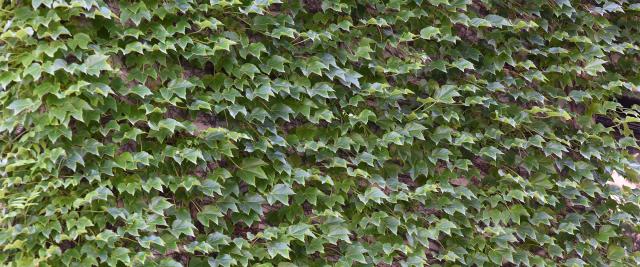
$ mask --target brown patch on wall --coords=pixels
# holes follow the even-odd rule
[[[322,10],[322,0],[303,0],[304,9],[309,13],[314,13],[321,12]]]

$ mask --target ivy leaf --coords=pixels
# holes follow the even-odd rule
[[[265,201],[263,197],[259,195],[255,194],[253,194],[244,198],[242,202],[238,205],[240,209],[243,213],[248,214],[252,211],[253,211],[261,215],[263,214],[262,205]]]
[[[130,250],[126,248],[122,247],[118,247],[111,251],[110,255],[108,258],[108,265],[111,266],[117,266],[118,262],[122,262],[125,265],[129,265],[131,261],[129,254]]]
[[[322,97],[325,98],[335,98],[334,91],[334,90],[329,84],[325,83],[317,83],[307,91],[310,97],[313,97],[317,95]]]
[[[457,225],[456,225],[452,222],[446,219],[442,219],[436,223],[435,228],[438,232],[443,232],[448,235],[451,235],[451,230],[457,228]]]
[[[280,255],[286,259],[289,259],[289,254],[291,250],[288,244],[284,242],[275,242],[268,245],[267,246],[267,251],[270,257],[274,258],[278,255]]]
[[[223,195],[222,188],[222,186],[217,182],[211,179],[208,179],[203,182],[201,187],[200,189],[202,192],[208,196],[213,197],[216,193],[219,195]]]
[[[278,55],[273,55],[275,56],[271,56],[267,63],[266,63],[269,68],[269,72],[268,70],[269,73],[271,69],[275,70],[279,72],[283,72],[285,71],[284,67],[284,63],[290,62],[288,60],[283,57]]]
[[[78,34],[74,34],[72,39],[67,42],[67,46],[71,49],[79,48],[82,49],[88,49],[88,45],[91,41],[91,40],[90,36],[84,33],[76,33]]]
[[[550,220],[551,220],[554,218],[547,213],[542,211],[538,211],[540,212],[536,212],[530,220],[531,223],[536,226],[540,224],[549,225],[551,224]]]
[[[435,100],[442,103],[448,104],[455,103],[453,97],[461,96],[458,92],[456,87],[452,85],[443,85],[435,90],[434,97]]]
[[[492,159],[492,160],[496,160],[498,155],[500,155],[504,154],[503,152],[496,148],[492,146],[488,146],[490,147],[483,147],[480,151],[480,155],[488,157]]]
[[[255,183],[255,178],[268,179],[268,177],[262,168],[268,164],[262,160],[258,158],[247,158],[243,160],[239,170],[235,173],[246,182],[252,185],[256,184]]]
[[[209,227],[210,223],[211,222],[212,222],[216,225],[218,225],[219,221],[219,219],[223,217],[224,215],[221,211],[219,207],[214,205],[206,205],[197,215],[197,219],[200,223],[206,227]]]
[[[159,121],[158,126],[159,128],[163,128],[168,130],[172,133],[174,132],[176,128],[184,128],[184,125],[181,123],[171,118],[167,119],[166,119]]]
[[[146,236],[140,239],[139,243],[143,248],[147,248],[147,249],[151,247],[151,244],[155,244],[159,246],[165,246],[166,243],[165,243],[163,239],[158,236],[152,235],[150,236]]]
[[[164,210],[169,208],[173,205],[172,204],[166,200],[166,198],[158,196],[151,199],[149,206],[149,209],[153,212],[158,214],[159,215],[164,215]]]
[[[37,10],[39,6],[43,5],[47,7],[51,7],[53,0],[34,0],[32,1],[31,2],[32,7],[35,11],[36,8]]]
[[[273,205],[274,203],[279,202],[286,206],[290,205],[288,200],[290,195],[294,195],[295,193],[288,184],[278,184],[273,187],[271,191],[267,196],[267,201],[269,205]]]
[[[23,73],[24,77],[27,77],[27,75],[32,76],[32,77],[34,80],[38,80],[42,77],[41,76],[43,70],[41,65],[37,63],[33,63],[26,69],[25,69]]]
[[[438,160],[449,161],[449,156],[452,155],[451,151],[447,149],[443,148],[439,148],[441,149],[436,149],[432,151],[431,156],[429,156],[429,160],[433,163],[435,164]]]
[[[324,237],[330,243],[335,245],[338,240],[342,240],[348,243],[352,243],[351,242],[348,235],[350,234],[349,230],[346,228],[340,225],[331,225],[328,227],[328,231]]]
[[[101,71],[111,71],[112,69],[107,60],[110,57],[105,55],[99,54],[95,54],[90,56],[86,59],[82,65],[83,68],[85,73],[94,76],[99,76]]]
[[[619,260],[623,259],[626,255],[625,251],[622,247],[615,245],[610,245],[607,252],[609,259],[614,260]]]
[[[138,85],[134,87],[133,87],[130,92],[135,94],[142,98],[144,98],[149,95],[151,95],[153,94],[149,88],[143,85]]]
[[[209,266],[221,266],[228,267],[232,266],[237,265],[237,260],[230,255],[228,254],[220,254],[215,258],[209,258],[208,262]]]
[[[194,84],[186,80],[182,79],[176,79],[178,80],[173,80],[169,82],[167,88],[171,93],[172,96],[174,94],[183,99],[187,99],[186,98],[187,89],[193,88]]]
[[[606,243],[610,241],[608,240],[612,237],[616,237],[617,235],[614,227],[610,225],[605,225],[601,227],[597,235],[596,234],[596,239],[601,242]]]
[[[584,71],[588,74],[592,76],[598,75],[597,74],[597,73],[606,71],[604,67],[602,65],[607,62],[607,61],[600,59],[593,59],[595,60],[591,60],[585,64]]]
[[[470,62],[467,60],[463,58],[461,58],[451,63],[451,65],[455,67],[461,71],[464,71],[468,69],[475,69],[474,65]]]
[[[61,24],[57,23],[57,24],[49,26],[47,31],[43,31],[45,32],[39,37],[43,38],[47,38],[48,37],[54,40],[57,40],[60,36],[65,35],[67,36],[71,34],[69,30]]]
[[[267,53],[267,50],[263,43],[257,42],[258,43],[253,43],[249,44],[248,49],[249,53],[259,59],[260,58],[262,53]]]
[[[254,64],[248,63],[246,63],[242,65],[239,70],[240,74],[248,76],[251,80],[253,80],[255,76],[255,74],[260,73],[260,71]]]
[[[560,158],[564,157],[563,156],[563,152],[568,152],[568,151],[565,146],[557,142],[553,141],[547,143],[543,150],[546,156],[553,154]]]
[[[365,194],[358,195],[358,198],[365,204],[369,203],[368,202],[368,201],[372,201],[376,203],[381,204],[383,200],[388,198],[388,196],[380,189],[376,187],[370,187],[363,193]]]
[[[181,235],[194,236],[194,231],[195,227],[192,223],[191,216],[188,211],[182,209],[177,212],[176,217],[171,226],[170,232],[177,238],[180,238]]]
[[[174,260],[169,258],[170,259],[164,258],[166,259],[162,259],[159,264],[160,267],[182,267],[184,266],[180,263]]]
[[[194,164],[196,164],[198,163],[198,159],[204,160],[204,157],[201,151],[197,149],[187,148],[186,148],[181,151],[182,156]]]
[[[365,264],[367,263],[366,259],[364,255],[367,251],[361,244],[358,243],[349,245],[344,256],[344,258],[348,263],[357,262]]]
[[[452,141],[452,136],[451,136],[453,131],[450,127],[444,126],[439,126],[435,131],[430,137],[435,143],[437,145],[440,141],[440,140],[444,139],[450,142]]]
[[[271,32],[271,36],[274,38],[279,39],[283,36],[285,36],[294,39],[297,32],[293,29],[288,27],[278,27]]]
[[[27,111],[33,111],[39,107],[40,103],[39,101],[34,101],[28,98],[22,98],[24,99],[19,99],[12,102],[6,107],[11,110],[12,110],[14,115],[26,110]]]
[[[436,36],[440,34],[440,29],[432,26],[430,26],[423,28],[420,32],[420,37],[423,39],[431,39]]]
[[[230,40],[226,38],[219,38],[214,46],[214,51],[219,50],[223,50],[230,51],[230,46],[237,44],[235,41]]]
[[[287,228],[287,235],[288,235],[302,242],[305,242],[305,237],[308,236],[314,238],[316,237],[311,230],[312,229],[311,225],[310,225],[302,223],[300,224],[292,225]]]

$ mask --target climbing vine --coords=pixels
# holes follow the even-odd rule
[[[316,266],[328,265],[349,266],[636,266],[640,260],[634,237],[639,230],[640,202],[638,190],[611,186],[613,172],[635,181],[640,168],[632,153],[639,148],[633,131],[640,120],[637,106],[621,105],[616,99],[636,95],[640,85],[640,4],[631,1],[507,0],[224,0],[194,1],[12,0],[0,5],[0,264],[8,266]]]

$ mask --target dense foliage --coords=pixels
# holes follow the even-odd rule
[[[640,201],[638,191],[608,185],[614,170],[633,180],[640,168],[628,150],[638,147],[630,126],[639,120],[634,109],[617,104],[616,98],[637,91],[640,84],[640,5],[620,1],[408,0],[298,0],[122,1],[84,0],[13,1],[0,6],[0,264],[12,266],[155,266],[229,266],[261,263],[265,266],[349,265],[406,266],[436,265],[637,265],[640,261],[632,238],[639,229]],[[604,125],[595,121],[597,115],[611,119]]]

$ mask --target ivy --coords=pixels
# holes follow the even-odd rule
[[[614,172],[636,183],[640,168],[632,152],[639,149],[634,133],[640,120],[637,107],[617,100],[636,95],[640,84],[640,4],[625,0],[565,1],[432,0],[346,1],[313,0],[197,1],[44,0],[40,1],[3,1],[0,11],[0,265],[13,266],[485,266],[637,266],[640,262],[636,237],[640,224],[640,196],[637,189],[612,185]]]

